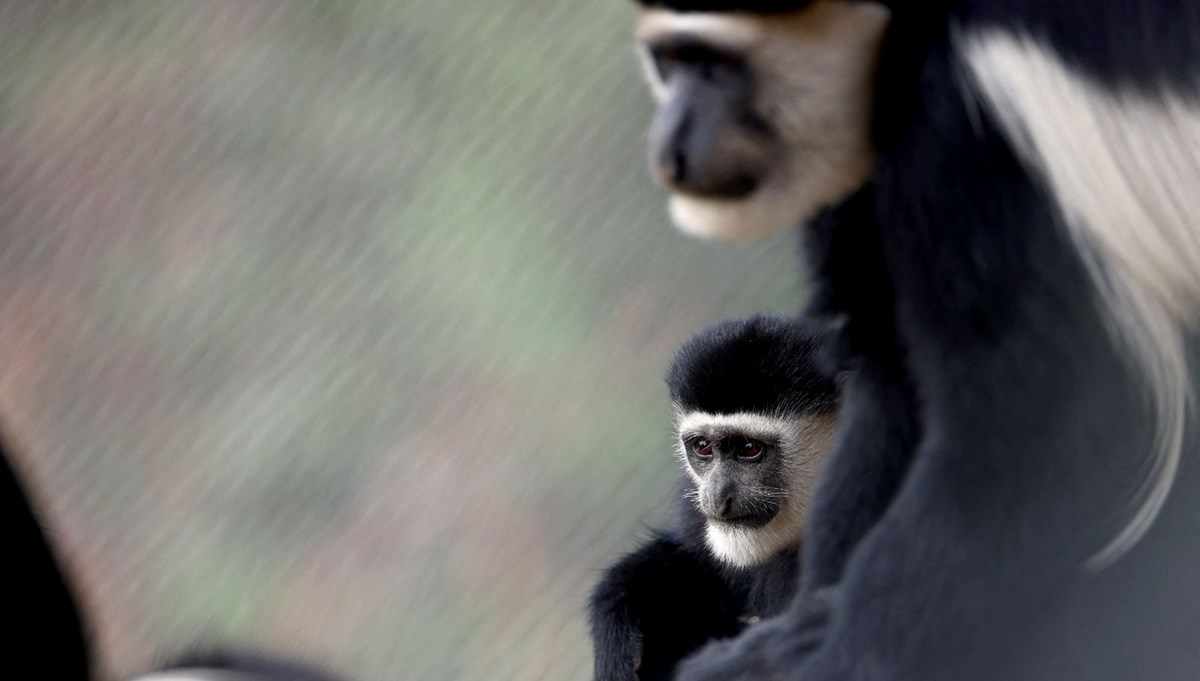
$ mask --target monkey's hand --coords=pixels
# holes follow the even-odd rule
[[[798,605],[793,611],[792,650],[796,660],[801,660],[814,649],[819,646],[824,639],[832,613],[832,600],[837,586],[827,586],[803,596],[797,601]]]
[[[710,643],[681,663],[675,681],[784,681],[789,678],[785,669],[778,666],[777,661],[792,659],[786,653],[794,648],[797,621],[794,614],[785,614],[762,622],[752,627],[739,637]]]
[[[681,664],[675,681],[762,681],[780,679],[762,657],[744,649],[739,638],[711,643]]]
[[[632,631],[618,640],[610,640],[607,645],[598,646],[595,664],[594,681],[640,681],[637,671],[641,665],[642,649],[642,637],[639,631]]]
[[[829,586],[799,597],[791,609],[780,615],[753,626],[737,638],[713,642],[682,662],[675,681],[782,681],[795,678],[795,671],[809,655],[823,642],[831,614],[831,603],[837,590],[837,586]]]

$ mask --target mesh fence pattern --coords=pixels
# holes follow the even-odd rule
[[[676,473],[662,372],[676,344],[709,321],[766,309],[794,310],[800,290],[791,238],[739,247],[694,242],[674,232],[644,168],[644,133],[650,111],[631,46],[632,4],[621,0],[339,0],[3,1],[0,9],[0,408],[54,537],[82,591],[103,669],[113,677],[136,673],[197,644],[231,644],[310,657],[360,681],[481,679],[558,680],[591,677],[583,604],[598,568],[632,543],[655,517]]]

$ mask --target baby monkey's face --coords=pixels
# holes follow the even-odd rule
[[[679,454],[694,484],[690,496],[707,522],[707,539],[710,548],[718,558],[736,565],[752,565],[763,561],[780,549],[798,543],[802,535],[808,495],[818,462],[831,441],[833,420],[831,415],[796,415],[780,417],[749,413],[731,414],[712,414],[693,412],[680,418]]]
[[[699,482],[696,501],[699,509],[710,522],[755,528],[764,526],[776,516],[786,495],[786,472],[782,464],[777,437],[766,438],[734,429],[712,428],[706,432],[683,435],[681,441],[691,473]]]
[[[744,319],[722,321],[699,332],[680,347],[666,377],[676,418],[679,458],[692,484],[688,494],[705,523],[706,544],[717,559],[736,566],[750,566],[764,562],[783,549],[796,546],[804,532],[808,499],[821,461],[832,445],[838,395],[835,384],[815,363],[816,352],[826,336],[803,319],[758,315]]]

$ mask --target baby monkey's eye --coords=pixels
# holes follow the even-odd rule
[[[764,448],[761,443],[751,439],[746,439],[739,449],[738,456],[743,459],[751,460],[756,459],[761,456]]]
[[[712,443],[709,439],[702,437],[697,437],[689,439],[688,445],[692,452],[699,458],[708,458],[712,456]]]

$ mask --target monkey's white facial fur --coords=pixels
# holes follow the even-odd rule
[[[762,563],[781,550],[794,548],[803,537],[810,493],[819,465],[833,440],[835,418],[834,414],[806,414],[784,418],[751,413],[719,414],[688,412],[678,417],[679,457],[695,486],[689,495],[706,519],[706,542],[715,557],[731,565],[745,567]],[[752,457],[739,455],[740,448],[761,446],[762,452]]]
[[[821,209],[842,199],[866,181],[875,163],[868,132],[879,49],[890,17],[885,7],[872,3],[819,0],[792,14],[766,16],[740,13],[677,13],[660,9],[644,10],[638,23],[639,50],[658,109],[651,136],[651,156],[658,180],[671,192],[670,209],[673,221],[684,232],[701,237],[741,240],[760,238],[800,224]]]

